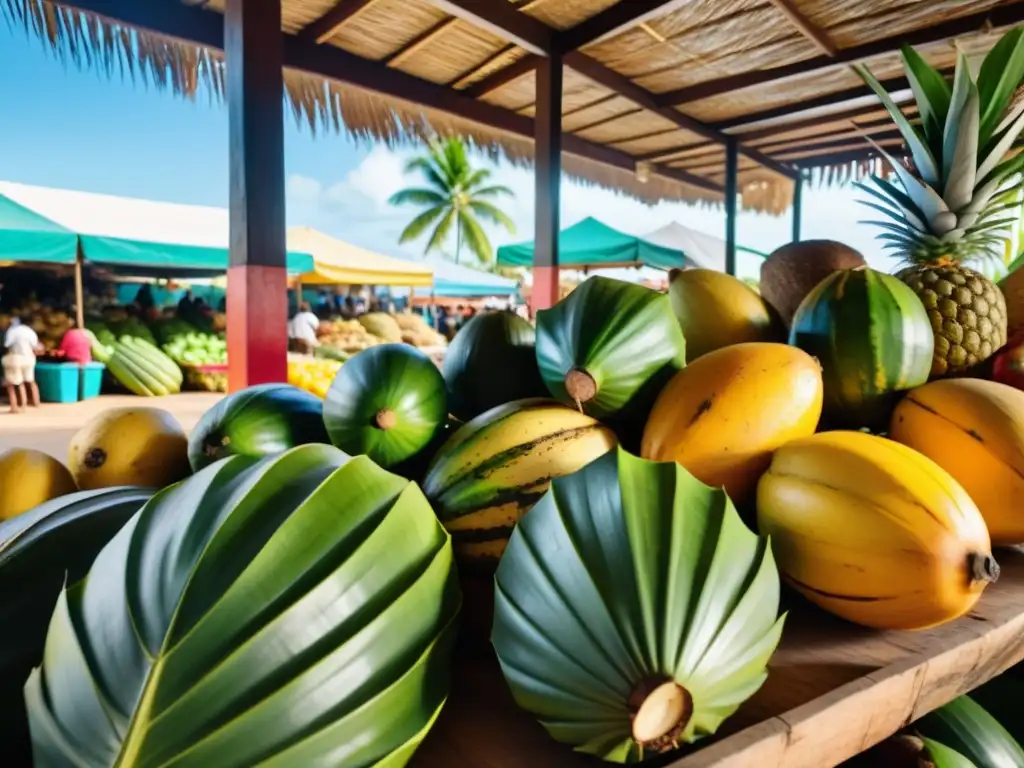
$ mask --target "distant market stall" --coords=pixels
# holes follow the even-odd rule
[[[594,218],[589,217],[561,231],[558,239],[559,269],[582,269],[645,266],[667,269],[686,266],[686,255],[682,250],[657,244],[638,237],[621,232]],[[502,246],[498,250],[497,259],[498,265],[512,267],[530,267],[534,265],[534,242]]]
[[[727,245],[725,240],[686,226],[678,222],[674,221],[644,236],[644,241],[683,252],[687,267],[710,269],[722,272],[726,271],[727,262],[726,257]],[[764,258],[767,254],[738,244],[736,251]]]
[[[434,280],[434,270],[430,265],[390,257],[353,245],[309,227],[295,227],[288,231],[287,242],[290,250],[310,254],[313,261],[312,268],[297,278],[303,286],[344,285],[368,285],[422,287],[432,287]]]

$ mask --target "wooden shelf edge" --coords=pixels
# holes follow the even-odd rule
[[[948,641],[934,643],[934,652],[925,651],[851,682],[790,711],[757,724],[669,764],[666,768],[803,768],[831,768],[877,744],[925,714],[974,689],[1024,659],[1024,612],[989,621],[983,614],[972,613],[948,628],[963,635],[963,641],[951,647]],[[1024,591],[1018,589],[1020,611],[1024,611]]]

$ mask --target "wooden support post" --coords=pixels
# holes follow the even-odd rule
[[[794,188],[792,218],[792,238],[793,242],[799,242],[801,239],[803,195],[804,178],[802,174],[799,178],[794,181]]]
[[[298,311],[301,306],[303,299],[302,295],[303,293],[303,287],[301,275],[296,277],[295,284],[296,310]]]
[[[81,330],[85,328],[84,311],[83,261],[83,254],[80,241],[76,253],[76,259],[74,267],[75,311],[75,317],[77,328]]]
[[[286,268],[282,45],[280,0],[226,0],[224,37],[229,115],[230,205],[230,265],[228,273],[227,323],[229,355],[229,390],[234,391],[256,384],[287,381],[287,329],[288,309]]]
[[[535,156],[535,231],[533,284],[530,304],[531,314],[535,314],[537,310],[551,308],[559,299],[559,265],[558,242],[560,225],[561,139],[563,68],[561,56],[553,55],[541,60],[536,73]]]
[[[736,275],[737,267],[736,259],[737,253],[737,224],[738,202],[738,146],[735,138],[730,138],[726,144],[725,208],[726,222],[726,248],[725,261],[726,273],[730,275]]]

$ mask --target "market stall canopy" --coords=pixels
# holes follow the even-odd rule
[[[87,262],[106,265],[136,274],[199,275],[226,271],[229,265],[229,215],[226,209],[161,202],[4,182],[0,182],[0,199],[16,205],[72,235],[81,245],[83,257]],[[313,258],[306,253],[288,252],[287,265],[290,272],[306,272],[312,270]],[[70,261],[76,260],[72,249]]]
[[[601,268],[644,265],[664,269],[685,266],[685,256],[681,250],[652,243],[638,237],[621,232],[593,218],[589,217],[559,232],[559,267],[566,269]],[[515,267],[528,267],[534,264],[534,242],[499,247],[497,257],[499,265]]]
[[[726,244],[724,240],[694,229],[674,221],[646,235],[644,239],[649,242],[663,247],[675,249],[684,253],[687,267],[704,268],[724,272],[726,264]],[[751,254],[764,258],[765,254],[750,248],[738,246],[736,251]]]
[[[495,296],[509,296],[517,292],[518,281],[437,259],[434,263],[434,287],[433,294],[438,297],[449,298],[485,298]]]
[[[385,256],[347,243],[319,231],[306,227],[298,227],[288,230],[288,248],[294,251],[312,254],[313,268],[301,276],[303,285],[322,285],[335,284],[428,287],[434,283],[434,270],[428,265]]]
[[[78,239],[74,232],[42,216],[0,193],[0,267],[14,262],[75,263]]]

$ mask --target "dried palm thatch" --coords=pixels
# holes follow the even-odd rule
[[[9,24],[45,41],[60,60],[79,68],[130,79],[192,99],[203,93],[217,100],[225,99],[224,53],[126,26],[42,0],[0,0],[0,12]],[[297,71],[285,70],[286,101],[296,121],[303,123],[314,133],[321,130],[344,132],[358,140],[380,142],[391,148],[429,141],[434,136],[459,135],[492,159],[502,159],[521,167],[533,163],[533,141],[518,135],[500,132],[460,117]],[[652,204],[665,200],[717,201],[714,193],[654,174],[642,182],[635,173],[570,154],[563,155],[563,171],[574,180],[624,192]]]

